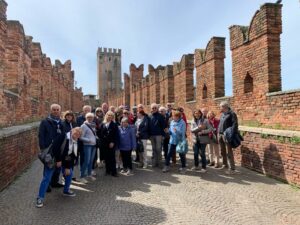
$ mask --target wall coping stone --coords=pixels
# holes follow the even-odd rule
[[[192,104],[198,102],[195,100],[190,101],[186,102],[186,104]]]
[[[4,89],[4,93],[9,94],[18,98],[20,98],[20,95],[14,92],[10,91],[6,89]]]
[[[255,133],[265,134],[277,136],[290,137],[300,137],[300,131],[285,130],[281,130],[265,128],[254,127],[244,126],[239,126],[239,130],[241,131],[245,131]]]
[[[9,127],[0,129],[0,139],[9,137],[10,136],[16,135],[33,129],[39,127],[40,122],[33,122],[35,123],[31,123],[23,125]]]
[[[265,95],[270,96],[274,96],[288,94],[298,92],[300,92],[300,89],[291,89],[293,90],[281,91],[268,93]]]
[[[222,97],[214,98],[214,100],[226,100],[231,98],[234,96],[226,96]]]

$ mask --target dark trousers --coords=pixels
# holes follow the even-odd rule
[[[175,155],[176,158],[176,145],[172,144],[169,145],[168,153],[166,158],[165,165],[168,166],[170,165],[170,159]],[[182,166],[182,168],[185,168],[186,166],[186,155],[184,154],[179,153],[180,158]]]
[[[193,148],[194,152],[194,163],[197,168],[199,165],[199,154],[200,152],[202,167],[204,169],[206,169],[207,162],[206,158],[206,154],[205,149],[206,151],[206,145],[208,144],[199,143],[198,141],[194,144]]]
[[[96,145],[95,151],[95,155],[93,160],[92,169],[94,170],[96,167],[97,160],[98,156],[98,148]]]
[[[82,167],[84,162],[84,157],[83,142],[82,141],[78,141],[78,149],[80,160],[80,167]]]
[[[170,138],[169,137],[165,137],[163,141],[163,145],[164,157],[166,159],[168,153],[169,143]]]
[[[59,183],[59,179],[61,171],[61,168],[55,168],[55,169],[52,176],[51,181],[51,182],[50,186],[54,186]]]
[[[105,155],[104,160],[105,160],[106,174],[110,174],[114,176],[115,175],[117,174],[116,167],[115,150],[114,148],[110,148],[107,146],[104,150]]]
[[[127,151],[129,150],[125,151],[127,150],[120,150],[122,160],[124,169],[128,169],[132,170],[132,152],[131,150]]]

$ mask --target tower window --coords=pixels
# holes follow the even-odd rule
[[[247,71],[247,74],[244,80],[244,93],[248,93],[253,92],[253,79]]]

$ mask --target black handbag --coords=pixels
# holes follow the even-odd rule
[[[144,148],[143,143],[141,140],[138,140],[137,143],[137,152],[144,152]]]
[[[55,160],[53,156],[52,149],[53,141],[47,148],[43,149],[41,149],[41,151],[38,155],[38,157],[43,164],[49,168],[53,168],[55,164]]]

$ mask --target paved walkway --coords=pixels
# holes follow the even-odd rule
[[[184,175],[179,174],[176,167],[171,172],[166,174],[157,169],[136,169],[133,176],[108,177],[103,175],[103,169],[98,169],[97,181],[86,185],[74,184],[73,188],[78,195],[74,198],[63,197],[60,190],[55,190],[48,194],[43,208],[39,209],[35,208],[35,199],[42,172],[41,164],[36,160],[29,169],[11,185],[0,193],[0,224],[11,225],[33,225],[54,224],[58,225],[77,224],[83,225],[110,224],[132,225],[161,224],[176,224],[189,225],[208,224],[219,225],[223,224],[234,225],[238,224],[261,225],[268,224],[272,225],[287,224],[295,225],[300,224],[300,192],[285,184],[248,170],[240,168],[241,175],[228,176],[221,170],[209,169],[207,174],[189,171]],[[189,161],[190,168],[193,161]]]

